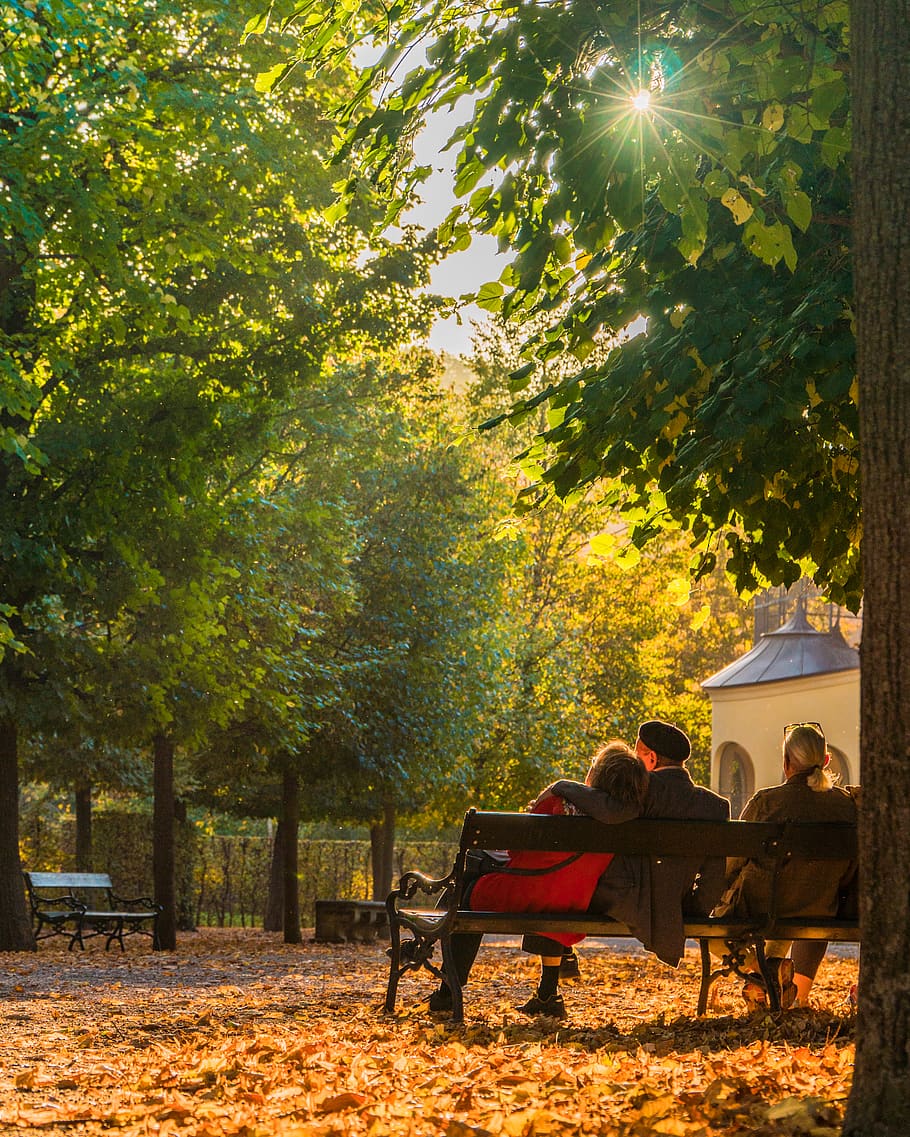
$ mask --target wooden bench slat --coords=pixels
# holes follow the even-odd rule
[[[467,815],[462,839],[466,848],[503,848],[517,850],[613,853],[640,855],[748,857],[770,856],[777,851],[785,835],[787,850],[806,859],[853,859],[857,854],[856,827],[849,824],[831,823],[820,824],[804,823],[783,826],[773,823],[730,821],[684,821],[664,819],[640,819],[618,824],[605,824],[586,817],[520,814],[474,811]]]

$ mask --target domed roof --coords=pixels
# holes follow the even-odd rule
[[[838,628],[822,633],[809,624],[802,606],[798,606],[792,618],[775,631],[762,635],[757,645],[740,658],[703,682],[701,686],[707,690],[787,680],[860,668],[859,652],[849,645]]]

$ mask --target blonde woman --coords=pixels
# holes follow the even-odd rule
[[[789,820],[817,822],[856,822],[857,813],[854,794],[837,786],[827,767],[830,759],[822,726],[817,721],[787,724],[782,745],[784,783],[758,791],[742,810],[742,821],[771,822]],[[782,868],[777,885],[777,915],[784,917],[821,917],[837,915],[839,897],[847,891],[858,872],[855,860],[792,860]],[[780,984],[781,1006],[805,1005],[826,946],[824,942],[800,944],[795,961],[786,957],[792,944],[788,941],[768,941],[765,946],[769,963]],[[722,903],[728,914],[748,916],[765,913],[770,909],[772,861],[732,859],[727,862],[728,889]],[[763,1004],[766,992],[757,973],[746,985],[742,995],[750,1007]]]

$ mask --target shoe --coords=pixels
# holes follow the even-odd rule
[[[526,1003],[516,1008],[519,1012],[533,1016],[545,1016],[563,1019],[567,1017],[564,1001],[561,995],[557,994],[544,998],[534,994]]]
[[[794,964],[792,959],[785,957],[783,958],[772,958],[767,961],[772,972],[776,973],[776,980],[778,984],[780,1006],[782,1011],[790,1009],[796,1001],[798,992],[794,980]],[[750,1012],[766,1008],[768,1004],[767,993],[764,979],[758,972],[749,974],[740,995]]]
[[[430,1012],[444,1012],[453,1010],[453,1000],[451,991],[447,988],[441,988],[434,991],[429,997],[428,1003]]]
[[[573,950],[562,956],[560,964],[560,979],[576,979],[580,978],[580,969],[578,956]]]
[[[762,977],[757,973],[750,973],[741,991],[741,996],[746,1005],[747,1010],[751,1013],[767,1007],[767,995]]]
[[[794,962],[791,958],[785,957],[777,961],[777,979],[779,987],[780,1006],[782,1010],[789,1010],[796,1001],[798,993],[794,980],[795,967]],[[776,961],[772,960],[772,966]]]

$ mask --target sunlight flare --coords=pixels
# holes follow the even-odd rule
[[[645,112],[650,108],[651,100],[651,94],[649,90],[645,89],[640,89],[637,93],[633,95],[631,101],[634,108],[641,113]]]

